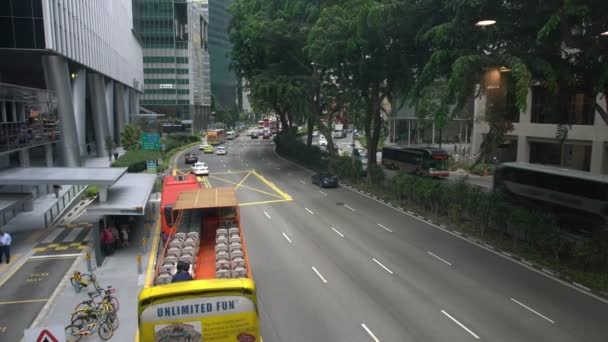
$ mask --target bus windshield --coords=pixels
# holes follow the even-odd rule
[[[424,160],[423,164],[425,169],[428,169],[432,171],[440,171],[447,170],[448,168],[448,159],[442,159],[431,158],[427,159],[424,159]]]

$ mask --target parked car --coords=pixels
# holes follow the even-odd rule
[[[312,184],[316,184],[320,186],[319,187],[323,188],[328,187],[337,187],[339,183],[338,180],[337,176],[331,174],[327,172],[323,172],[316,174],[311,177],[312,183]]]
[[[209,145],[205,147],[203,151],[205,154],[209,154],[209,153],[213,154],[214,153],[214,149],[213,146]]]
[[[225,155],[227,154],[227,150],[226,147],[222,146],[221,146],[216,149],[216,154],[219,155]]]
[[[197,162],[198,162],[198,157],[195,153],[191,152],[187,153],[186,152],[185,159],[185,163],[188,164],[193,164]]]
[[[207,164],[203,162],[197,162],[191,166],[191,172],[196,175],[209,175],[209,170]]]
[[[327,146],[328,144],[327,140],[326,139],[322,134],[319,138],[319,146]]]
[[[252,131],[251,135],[251,139],[258,139],[258,135],[256,131]]]

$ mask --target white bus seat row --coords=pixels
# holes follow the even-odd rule
[[[234,235],[230,236],[229,240],[230,244],[235,243],[239,243],[240,245],[241,241],[241,237],[237,235]]]
[[[158,285],[171,283],[172,279],[172,278],[171,274],[165,272],[161,272],[157,277],[155,281],[155,284]]]
[[[229,227],[229,232],[231,235],[234,234],[240,234],[240,231],[238,227],[231,227],[230,229]]]
[[[246,277],[247,275],[247,271],[245,267],[238,267],[234,269],[231,271],[232,278],[239,278]]]

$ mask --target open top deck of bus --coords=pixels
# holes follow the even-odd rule
[[[231,188],[198,188],[181,191],[171,207],[171,220],[173,224],[157,265],[154,280],[155,285],[169,284],[176,271],[176,266],[179,261],[185,262],[191,265],[191,273],[194,279],[201,280],[229,279],[234,278],[252,278],[244,238],[241,227],[238,203],[235,190]]]

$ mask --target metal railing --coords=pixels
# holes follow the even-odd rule
[[[82,185],[77,185],[75,186],[70,186],[70,189],[63,194],[57,199],[56,203],[52,206],[44,213],[44,217],[45,227],[47,228],[55,222],[60,216],[66,208],[83,191],[88,186]]]

